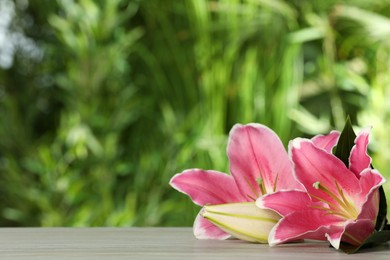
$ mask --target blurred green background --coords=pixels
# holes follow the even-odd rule
[[[223,1],[191,0],[79,0],[0,0],[0,226],[191,226],[198,209],[187,197],[172,189],[167,183],[174,174],[194,167],[228,172],[226,145],[228,132],[235,123],[260,122],[275,130],[286,145],[289,139],[299,136],[310,136],[336,129],[341,130],[348,113],[356,126],[373,125],[370,148],[374,166],[390,179],[390,0],[321,1],[303,0],[227,0]],[[390,198],[389,183],[385,188]]]

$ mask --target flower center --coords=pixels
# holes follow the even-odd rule
[[[337,215],[342,217],[346,219],[356,219],[358,215],[358,212],[355,207],[353,202],[352,202],[346,198],[342,190],[335,179],[335,185],[337,190],[336,194],[331,192],[326,186],[322,184],[318,181],[313,183],[313,187],[318,190],[322,191],[331,197],[335,201],[333,202],[327,200],[311,194],[309,195],[311,196],[329,205],[327,207],[315,206],[313,207],[327,211],[327,214]]]
[[[266,187],[265,187],[263,178],[261,176],[262,176],[262,172],[260,171],[260,177],[259,177],[255,179],[256,181],[257,186],[259,189],[259,191],[255,188],[256,186],[253,186],[249,180],[245,177],[244,178],[250,188],[253,193],[253,197],[249,194],[246,195],[251,199],[251,200],[256,201],[256,199],[262,195],[267,194],[267,192]],[[258,192],[260,191],[260,193]]]

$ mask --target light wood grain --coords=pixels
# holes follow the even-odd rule
[[[319,242],[289,244],[273,247],[236,240],[219,241],[209,240],[198,240],[194,238],[191,228],[1,228],[0,233],[0,259],[187,259],[284,259],[338,259],[342,258],[349,259],[390,259],[390,243],[374,249],[366,250],[352,256],[329,248],[327,243]]]

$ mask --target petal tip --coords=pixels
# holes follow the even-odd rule
[[[301,138],[296,138],[291,141],[290,142],[290,147],[296,149],[300,149],[301,147],[301,143],[305,141],[305,139]]]
[[[333,237],[327,233],[326,232],[325,236],[329,242],[334,248],[338,250],[340,246],[341,238],[342,233],[340,233],[340,236],[335,236],[335,238],[331,238]]]
[[[210,222],[206,219],[201,216],[201,214],[198,214],[194,222],[193,229],[193,233],[196,238],[200,240],[206,240],[211,239],[224,240],[232,236],[228,234]],[[202,210],[199,212],[202,213]]]
[[[181,174],[176,174],[173,176],[172,177],[169,182],[169,185],[174,188],[174,189],[179,190],[177,186],[175,180],[176,182],[176,178]]]
[[[281,243],[281,240],[277,239],[271,241],[269,238],[268,243],[270,247],[273,247]]]
[[[369,134],[371,131],[373,127],[370,125],[369,126],[365,126],[367,127],[362,128],[360,133],[362,133]]]
[[[178,191],[181,192],[186,193],[180,187],[180,179],[186,176],[191,172],[195,171],[199,171],[200,169],[195,168],[193,169],[187,169],[181,172],[182,173],[177,173],[173,176],[172,177],[169,182],[169,185]]]
[[[282,240],[277,238],[275,238],[275,234],[276,228],[274,227],[271,231],[268,238],[268,242],[269,246],[273,247],[274,246],[278,245],[278,244],[282,243]]]
[[[262,197],[260,197],[256,200],[255,204],[257,207],[262,209],[265,208],[264,205],[264,201],[263,203]]]
[[[376,169],[368,169],[364,170],[361,174],[365,174],[365,172],[370,172],[370,171],[375,175],[377,175],[380,179],[380,181],[377,185],[378,187],[386,183],[387,181],[385,177],[384,179],[384,175],[383,177],[382,174]]]
[[[230,137],[235,135],[238,131],[250,128],[259,129],[264,129],[271,130],[266,126],[258,123],[254,123],[242,124],[238,123],[234,125],[233,126],[230,131],[229,135]]]

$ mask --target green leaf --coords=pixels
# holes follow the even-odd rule
[[[354,142],[356,137],[356,135],[353,130],[351,122],[349,116],[348,116],[343,130],[340,135],[340,137],[335,150],[334,155],[338,158],[343,161],[346,166],[349,167],[349,160],[350,152],[353,146],[354,146]]]
[[[359,246],[354,246],[349,244],[343,243],[340,244],[340,250],[344,251],[346,253],[350,254],[355,253],[359,250],[365,248],[369,248],[385,242],[390,241],[390,230],[386,230],[382,231],[378,231],[380,232],[375,231]]]
[[[375,230],[380,231],[389,229],[389,226],[387,225],[387,221],[388,222],[386,217],[387,215],[387,205],[385,193],[383,188],[382,185],[379,189],[380,197],[379,206],[379,210],[376,222]]]

